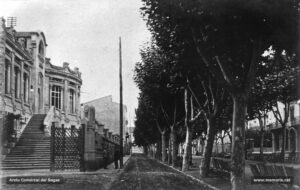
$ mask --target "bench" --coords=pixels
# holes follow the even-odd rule
[[[255,163],[257,164],[249,164],[250,168],[251,171],[254,177],[262,176],[266,176],[270,177],[275,176],[273,177],[279,176],[283,176],[288,177],[292,176],[294,177],[294,181],[293,184],[295,185],[289,184],[279,184],[282,186],[288,189],[289,189],[293,186],[299,186],[300,184],[300,183],[297,179],[296,181],[295,178],[300,171],[300,169],[298,169],[298,170],[292,167],[282,165],[272,164],[272,165],[260,163]]]
[[[212,158],[212,163],[214,168],[219,171],[229,173],[231,170],[230,164],[230,160],[219,159],[217,158]]]

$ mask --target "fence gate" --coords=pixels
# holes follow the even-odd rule
[[[61,127],[57,126],[53,123],[51,127],[51,140],[50,169],[51,171],[60,170],[77,170],[84,171],[84,126],[82,126],[78,129],[74,128],[66,128],[62,125]]]

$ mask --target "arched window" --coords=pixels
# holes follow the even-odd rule
[[[40,54],[43,58],[44,54],[44,45],[42,41],[39,43],[39,50],[38,48],[39,56]]]
[[[42,85],[43,83],[43,77],[42,73],[39,73],[38,80],[38,85]]]

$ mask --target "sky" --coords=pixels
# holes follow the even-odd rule
[[[112,95],[115,102],[119,102],[119,38],[121,35],[122,43],[123,83],[123,103],[127,106],[128,110],[129,125],[133,126],[134,114],[134,110],[137,106],[138,89],[133,81],[134,67],[135,63],[140,61],[139,50],[143,44],[150,40],[150,32],[146,29],[146,24],[141,15],[139,9],[142,5],[141,0],[37,0],[1,0],[0,13],[5,19],[10,16],[17,17],[17,26],[14,28],[18,31],[43,31],[46,37],[47,45],[46,56],[50,58],[52,64],[62,66],[62,62],[69,62],[71,68],[78,67],[82,75],[83,82],[81,96],[81,102],[85,102],[108,95]]]

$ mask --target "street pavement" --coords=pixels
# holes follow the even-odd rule
[[[125,166],[123,171],[111,185],[110,190],[186,190],[210,190],[211,188],[204,184],[187,176],[186,175],[167,166],[161,163],[142,154],[133,154],[132,156]]]
[[[21,189],[24,190],[41,190],[39,189],[52,190],[56,189],[63,190],[90,190],[155,190],[202,190],[219,189],[230,190],[230,180],[228,174],[220,173],[214,171],[210,172],[209,178],[201,178],[199,174],[199,161],[195,156],[193,160],[194,165],[188,171],[184,173],[180,171],[180,168],[174,168],[152,158],[148,157],[143,154],[134,153],[130,156],[124,157],[124,169],[114,169],[114,164],[109,165],[107,169],[103,169],[93,172],[51,172],[47,170],[23,171],[8,171],[0,173],[1,174],[0,189],[7,190]],[[64,179],[62,184],[6,184],[7,177],[12,177],[14,176],[43,176],[51,176],[55,177],[60,176]],[[279,185],[254,185],[250,183],[251,172],[247,166],[246,169],[246,190],[265,190],[269,189],[276,190],[282,190],[287,188]]]
[[[21,189],[24,190],[52,190],[56,189],[61,190],[91,190],[158,190],[182,190],[186,189],[191,190],[210,190],[211,188],[204,184],[187,176],[176,170],[142,154],[131,154],[133,155],[124,157],[124,162],[125,164],[123,169],[115,169],[113,164],[109,165],[107,169],[103,169],[93,172],[50,172],[47,170],[23,171],[7,171],[1,173],[1,180],[2,184],[0,189],[7,190]],[[64,179],[62,184],[6,184],[7,177],[12,177],[17,176],[29,177],[33,176],[44,177],[55,177],[60,176]]]
[[[16,190],[14,189],[23,190],[52,190],[56,189],[61,190],[105,190],[110,189],[111,184],[116,178],[124,169],[114,169],[114,165],[113,163],[108,166],[108,169],[100,169],[94,172],[78,172],[74,171],[60,172],[51,172],[48,170],[39,170],[7,171],[1,171],[1,180],[0,189],[3,190]],[[17,177],[15,176],[22,177],[32,177],[30,176],[39,177],[59,177],[59,176],[63,178],[63,183],[59,184],[7,184],[6,180],[9,177]],[[130,157],[131,156],[125,156],[123,159],[125,164]]]

